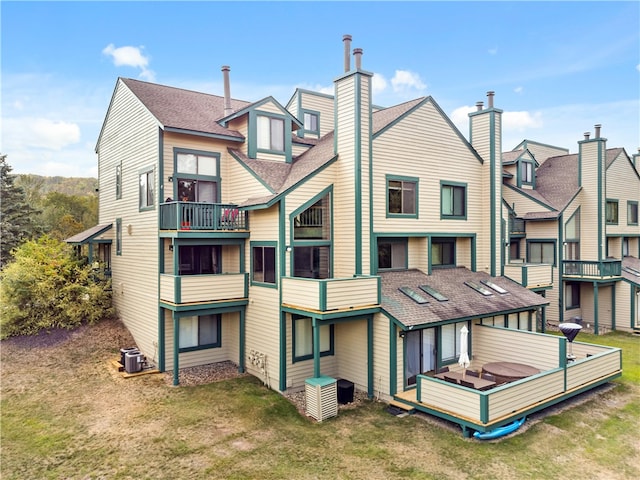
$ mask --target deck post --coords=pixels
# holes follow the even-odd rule
[[[175,386],[179,385],[179,335],[180,331],[179,324],[179,319],[176,315],[176,311],[172,311],[173,322],[174,330],[174,337],[173,360],[173,385]]]
[[[313,344],[314,364],[314,378],[320,378],[320,343],[319,326],[317,323],[317,319],[314,317],[312,320]]]
[[[368,386],[367,391],[369,399],[373,399],[374,393],[374,385],[373,362],[373,315],[368,315],[367,318],[367,380]]]

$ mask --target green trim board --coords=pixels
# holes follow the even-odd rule
[[[260,153],[282,156],[285,163],[292,163],[292,136],[291,129],[285,127],[288,119],[293,119],[297,122],[287,111],[286,114],[277,114],[270,112],[252,109],[249,111],[248,128],[247,151],[248,157],[253,159],[257,158]],[[258,117],[264,117],[274,119],[282,120],[284,125],[283,138],[283,151],[258,148]]]
[[[175,133],[187,135],[192,136],[209,138],[240,143],[244,143],[246,138],[236,136],[202,132],[187,129],[183,129],[171,127],[164,127],[164,131],[171,133]]]
[[[440,220],[467,220],[468,204],[468,184],[462,182],[450,181],[440,179]],[[455,193],[458,189],[462,189],[464,197],[463,200],[464,205],[462,207],[463,211],[462,215],[455,212],[461,207],[456,208],[456,197]],[[451,213],[445,213],[445,199],[444,190],[451,187],[452,191],[452,195],[450,201]]]
[[[279,314],[279,391],[285,391],[287,387],[287,357],[286,353],[287,343],[287,316],[285,312],[281,310]],[[286,213],[286,198],[282,198],[279,204],[278,216],[279,220],[278,233],[278,252],[279,272],[286,272],[286,229],[285,225]],[[282,289],[278,288],[278,299],[279,305],[282,305]]]
[[[250,241],[249,249],[250,253],[250,265],[249,274],[251,286],[257,286],[271,288],[278,288],[280,276],[278,266],[278,251],[279,253],[278,242],[274,241]],[[274,282],[260,281],[254,280],[254,247],[269,247],[274,249]]]
[[[332,324],[325,325],[330,328],[329,337],[330,346],[327,350],[321,351],[316,349],[315,340],[315,334],[312,338],[312,348],[310,354],[303,355],[296,357],[295,352],[296,352],[297,332],[296,322],[307,319],[311,321],[312,323],[313,330],[324,325],[317,325],[314,321],[314,318],[307,315],[291,314],[292,347],[291,352],[291,360],[292,364],[300,362],[314,359],[316,351],[318,351],[320,357],[335,355],[335,332],[334,325]]]

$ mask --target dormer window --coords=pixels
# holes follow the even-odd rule
[[[534,181],[534,168],[533,163],[529,162],[520,162],[520,180],[521,184],[526,184],[531,185]]]
[[[263,150],[279,152],[284,152],[284,119],[280,118],[269,117],[264,115],[257,115],[257,146],[259,150]]]

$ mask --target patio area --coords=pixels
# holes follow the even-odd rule
[[[421,411],[459,424],[465,437],[471,436],[474,431],[487,432],[589,390],[620,376],[622,372],[622,353],[620,349],[578,342],[572,344],[573,361],[567,361],[567,339],[563,337],[484,325],[474,324],[472,331],[472,352],[471,369],[480,370],[486,364],[497,362],[516,362],[530,366],[540,372],[506,383],[495,382],[495,386],[485,390],[447,381],[441,376],[418,375],[415,388],[396,394],[394,400]],[[457,367],[451,371],[461,377],[462,369]],[[469,380],[469,369],[465,376]]]

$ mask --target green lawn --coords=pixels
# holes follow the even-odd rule
[[[108,368],[108,361],[119,351],[113,347],[112,333],[102,324],[90,327],[56,346],[43,348],[28,348],[2,341],[1,470],[3,479],[309,479],[321,478],[368,479],[565,479],[569,478],[620,479],[640,478],[638,432],[640,421],[640,337],[616,333],[598,337],[582,333],[578,340],[623,348],[623,374],[610,389],[577,402],[568,410],[555,409],[528,421],[518,434],[492,443],[463,438],[460,430],[420,414],[399,418],[387,414],[384,403],[368,402],[361,407],[341,411],[339,416],[318,424],[302,416],[286,398],[266,388],[252,376],[195,387],[171,387],[162,374],[124,379]]]

